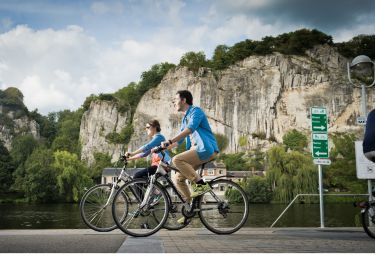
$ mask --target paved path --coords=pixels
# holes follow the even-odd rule
[[[338,253],[347,252],[351,253],[360,252],[375,253],[375,240],[368,237],[361,228],[276,228],[272,229],[266,228],[244,228],[232,235],[216,235],[205,229],[186,228],[180,231],[171,231],[163,230],[150,237],[144,238],[134,238],[126,236],[118,230],[107,233],[100,233],[90,230],[0,230],[0,253],[11,252],[17,253],[26,252],[57,252],[61,253],[74,252],[86,252],[151,253],[188,253],[192,252],[205,253],[277,253],[281,252],[294,253],[304,252],[309,253],[329,252]]]

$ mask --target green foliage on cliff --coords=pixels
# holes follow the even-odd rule
[[[372,59],[375,59],[375,35],[373,34],[371,35],[359,35],[353,38],[347,42],[338,43],[334,44],[337,46],[339,52],[344,56],[349,58],[353,58],[359,55],[366,55]]]
[[[305,55],[305,51],[312,48],[316,45],[325,44],[333,45],[332,37],[321,32],[315,29],[311,30],[307,29],[303,29],[288,33],[285,33],[275,37],[271,36],[264,37],[261,41],[245,40],[235,44],[231,47],[224,45],[218,45],[215,49],[212,59],[207,61],[208,67],[217,70],[225,69],[237,62],[243,60],[243,59],[252,55],[266,55],[274,52],[278,52],[289,55]]]
[[[201,51],[202,52],[188,52],[183,55],[180,60],[179,65],[179,66],[183,66],[188,67],[191,71],[196,72],[198,72],[199,68],[204,67],[205,67],[208,65],[205,54]]]
[[[10,87],[4,90],[0,90],[0,106],[2,106],[3,112],[3,113],[7,113],[11,111],[15,112],[14,113],[14,118],[18,118],[20,117],[28,114],[28,111],[26,107],[23,102],[23,95],[21,91],[14,87]]]
[[[289,131],[283,136],[283,142],[286,146],[288,148],[292,150],[301,151],[302,151],[307,147],[308,143],[307,137],[302,133],[294,129]]]

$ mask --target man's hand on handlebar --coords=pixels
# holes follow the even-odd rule
[[[166,141],[165,141],[161,143],[161,147],[163,148],[167,148],[168,146],[172,145],[172,141],[170,140]]]
[[[133,155],[131,152],[126,152],[125,155],[125,157],[129,158],[130,157]]]

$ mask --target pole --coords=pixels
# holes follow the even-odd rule
[[[319,164],[318,166],[319,176],[319,191],[320,209],[320,218],[321,228],[324,228],[324,212],[323,195],[323,186],[322,169],[322,165]]]
[[[367,109],[366,92],[366,87],[363,83],[361,86],[361,102],[362,112],[365,119],[366,117],[366,122],[367,120]],[[372,183],[371,179],[368,179],[368,187],[369,197],[369,201],[372,201],[373,197],[372,196]],[[364,128],[364,134],[365,132],[365,126]]]

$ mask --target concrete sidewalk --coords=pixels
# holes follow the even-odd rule
[[[193,252],[204,253],[294,253],[341,253],[345,252],[352,253],[375,253],[375,240],[368,237],[362,228],[327,228],[323,229],[317,228],[244,228],[232,235],[216,235],[203,228],[186,228],[179,231],[162,230],[152,236],[145,238],[135,238],[127,236],[117,230],[107,233],[100,233],[90,230],[0,230],[0,253],[11,252],[17,253],[28,252],[66,253],[71,252],[83,253],[88,252],[94,253],[99,252],[116,253],[189,253]]]

